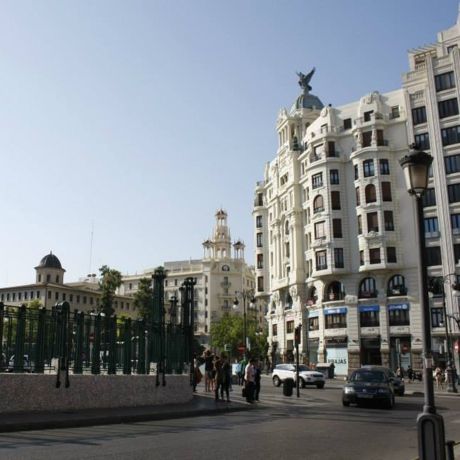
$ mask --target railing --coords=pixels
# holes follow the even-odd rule
[[[50,309],[29,309],[24,305],[17,307],[0,305],[0,372],[8,372],[57,373],[59,378],[60,371],[66,371],[66,385],[69,371],[75,374],[147,374],[154,371],[158,373],[183,373],[184,364],[190,361],[190,325],[187,321],[187,307],[182,312],[182,316],[177,324],[173,314],[167,323],[159,313],[151,320],[123,318],[76,311],[71,313],[69,303],[63,302]]]

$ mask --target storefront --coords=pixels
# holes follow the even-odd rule
[[[381,365],[382,363],[380,348],[380,338],[361,338],[360,359],[362,365]]]
[[[390,367],[395,370],[400,367],[407,371],[408,367],[412,366],[411,355],[411,340],[410,336],[390,337]]]
[[[347,337],[336,337],[332,338],[326,339],[326,363],[333,363],[335,367],[335,375],[348,375],[348,352],[347,345],[348,341]]]
[[[308,339],[308,348],[307,352],[308,360],[310,365],[315,364],[318,362],[319,338],[315,338],[311,339]]]

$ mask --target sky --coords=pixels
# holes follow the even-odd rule
[[[66,281],[75,281],[105,264],[131,275],[169,261],[203,257],[202,242],[212,235],[216,209],[226,209],[232,238],[246,242],[246,261],[253,263],[253,234],[252,209],[255,182],[263,179],[264,165],[276,156],[275,124],[280,108],[289,107],[300,93],[296,72],[317,69],[310,84],[323,103],[338,106],[352,102],[372,91],[388,92],[401,87],[401,74],[408,70],[407,50],[435,42],[437,33],[456,24],[459,2],[452,0],[286,0],[138,0],[122,1],[0,0],[0,287],[35,282],[34,268],[49,251],[57,255],[66,271]]]

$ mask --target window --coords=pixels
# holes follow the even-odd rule
[[[435,246],[431,247],[426,247],[425,250],[426,260],[427,266],[440,265],[441,265],[441,254],[440,247],[438,246]]]
[[[315,257],[316,255],[316,270],[322,270],[327,269],[327,258],[326,250],[324,250],[316,252]]]
[[[314,224],[314,231],[315,239],[325,238],[326,237],[325,230],[325,221],[321,221]]]
[[[454,73],[455,72],[452,71],[441,74],[435,76],[435,83],[436,91],[441,91],[455,87],[455,82]]]
[[[456,183],[458,184],[454,184],[448,185],[448,193],[449,203],[459,202],[460,200],[460,183]]]
[[[381,185],[382,201],[387,202],[392,201],[391,187],[391,183],[389,182],[382,182]]]
[[[46,282],[50,282],[51,280],[51,276],[52,275],[48,274],[46,276]]]
[[[368,184],[365,188],[365,193],[366,203],[370,203],[375,202],[377,201],[376,196],[376,190],[374,185],[372,184]]]
[[[288,241],[286,244],[285,242],[285,257],[289,258],[290,256],[290,245]]]
[[[389,280],[388,285],[388,294],[389,296],[394,295],[403,295],[407,294],[407,290],[405,284],[405,278],[401,275],[397,274],[399,275],[395,275]]]
[[[412,109],[412,115],[413,125],[417,125],[419,124],[426,123],[427,120],[426,115],[426,107],[425,106]]]
[[[322,175],[322,173],[319,173],[312,176],[312,187],[313,189],[318,188],[323,186]]]
[[[333,169],[331,170],[330,171],[330,184],[335,185],[339,184],[339,172],[337,169]]]
[[[346,130],[351,129],[352,127],[352,122],[351,118],[348,118],[343,120],[343,129]]]
[[[460,244],[455,244],[453,245],[454,253],[454,258],[456,265],[460,259]]]
[[[428,188],[422,196],[422,199],[423,207],[435,206],[436,204],[436,199],[435,192],[434,188]]]
[[[403,326],[410,325],[409,314],[409,310],[405,309],[395,309],[393,310],[389,310],[389,325],[392,326]]]
[[[341,209],[340,196],[340,192],[338,191],[332,191],[331,194],[331,204],[332,210],[339,210]]]
[[[344,261],[343,248],[334,248],[334,264],[335,268],[344,268]]]
[[[452,127],[441,129],[442,143],[443,147],[444,146],[455,144],[460,142],[460,126],[457,125]]]
[[[277,336],[277,324],[272,324],[272,336]]]
[[[395,263],[397,262],[396,253],[396,248],[394,247],[388,247],[386,248],[387,258],[387,262],[390,263]]]
[[[388,159],[381,159],[379,160],[380,170],[380,174],[383,175],[389,175],[390,173],[389,167],[389,163]]]
[[[289,221],[286,221],[285,224],[285,235],[289,235],[290,228],[289,225]]]
[[[358,234],[361,235],[362,233],[362,216],[360,215],[358,215]]]
[[[262,241],[262,235],[264,234],[260,233],[257,233],[256,236],[256,241],[257,247],[261,247],[263,246]]]
[[[291,321],[286,321],[286,333],[293,333],[294,331],[294,320],[289,320]]]
[[[373,112],[373,110],[368,111],[364,112],[364,122],[367,122],[371,120],[371,116]]]
[[[371,248],[373,249],[369,249],[369,254],[370,264],[378,264],[381,262],[380,253],[380,248]]]
[[[335,143],[334,141],[329,141],[327,144],[327,156],[330,157],[334,157],[336,156]]]
[[[372,298],[377,296],[376,284],[374,278],[369,277],[363,279],[360,284],[359,291],[359,297],[362,298]]]
[[[257,196],[257,206],[263,206],[263,195],[262,193],[258,193]]]
[[[41,280],[41,274],[39,274],[38,277],[38,281],[40,284]]]
[[[334,238],[342,238],[342,230],[341,219],[333,219],[333,234]]]
[[[438,232],[439,229],[438,224],[438,218],[436,217],[432,217],[430,218],[425,218],[424,221],[424,229],[425,233],[429,233],[430,234],[434,232]]]
[[[374,162],[371,158],[370,160],[365,160],[363,163],[363,167],[364,177],[367,177],[374,176]]]
[[[360,206],[360,188],[358,187],[355,188],[356,201],[356,205],[359,206]]]
[[[262,216],[256,216],[256,228],[261,228],[262,226]]]
[[[319,196],[316,196],[313,202],[313,211],[314,213],[323,212],[324,210],[324,201],[322,195],[317,195]]]
[[[454,235],[460,233],[460,214],[451,214],[451,224]],[[459,231],[454,231],[457,230]]]
[[[379,322],[379,311],[361,311],[360,314],[360,327],[377,327],[380,325]]]
[[[441,307],[431,308],[431,318],[432,326],[433,328],[438,327],[445,327],[444,320],[443,308]]]
[[[362,133],[362,147],[367,147],[371,146],[372,138],[372,131],[367,131]]]
[[[384,137],[384,131],[382,130],[376,130],[376,136],[377,146],[384,146],[386,143]]]
[[[263,292],[264,290],[264,280],[262,276],[258,276],[260,277],[257,277],[257,288],[258,292]]]
[[[257,254],[257,268],[259,269],[263,269],[263,254]]]
[[[48,296],[47,294],[48,299],[51,299],[52,295],[52,292],[50,291],[48,291]]]
[[[458,103],[457,98],[453,98],[451,99],[450,99],[438,102],[439,118],[445,118],[451,116],[458,115],[459,112],[458,107]]]
[[[354,178],[355,180],[359,179],[359,169],[358,164],[355,164],[354,167]]]
[[[458,155],[451,155],[444,158],[446,174],[451,174],[460,171],[460,155],[456,154]]]
[[[346,313],[340,313],[338,314],[331,314],[325,315],[325,329],[346,328],[347,326],[346,317]]]
[[[314,331],[319,330],[319,319],[318,317],[308,318],[308,327],[309,331]]]
[[[400,118],[400,113],[399,106],[393,106],[392,108],[391,106],[390,119]]]
[[[372,213],[367,213],[367,231],[370,232],[372,231],[377,232],[379,231],[378,221],[378,217],[377,212],[370,212]]]
[[[386,231],[394,231],[394,224],[393,215],[393,211],[384,211],[384,227]]]
[[[430,148],[429,134],[427,133],[422,133],[414,136],[414,140],[417,145],[419,149],[425,150],[429,150]]]

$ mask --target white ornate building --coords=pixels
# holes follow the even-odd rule
[[[173,297],[180,298],[179,288],[186,277],[196,278],[195,297],[195,333],[201,344],[209,345],[211,323],[219,320],[225,312],[237,314],[242,314],[242,307],[237,310],[233,307],[236,292],[255,290],[254,277],[254,269],[246,264],[244,257],[245,244],[240,241],[232,242],[227,220],[227,213],[221,209],[215,213],[215,224],[212,237],[203,242],[204,254],[203,259],[165,262],[164,267],[166,271],[165,288],[165,301],[167,302]],[[151,278],[155,269],[149,269],[140,274],[123,276],[123,283],[120,289],[120,294],[133,295],[141,278]],[[247,302],[247,312],[249,316],[257,319],[260,329],[264,329],[265,319],[265,312],[261,304],[250,308]]]
[[[290,109],[281,109],[276,126],[279,141],[276,156],[265,168],[264,180],[256,184],[254,210],[257,297],[268,304],[269,344],[276,359],[292,360],[295,326],[302,324],[301,352],[305,360],[311,362],[334,362],[337,374],[345,374],[362,364],[381,363],[395,368],[399,365],[421,368],[422,335],[417,270],[418,258],[415,226],[416,216],[414,202],[406,191],[399,159],[407,153],[409,144],[415,141],[434,156],[430,189],[425,198],[425,225],[429,277],[445,276],[447,314],[458,314],[457,295],[451,288],[460,270],[460,121],[458,107],[460,80],[460,21],[454,27],[439,34],[437,44],[409,52],[410,71],[403,77],[403,88],[383,95],[376,91],[342,107],[324,107],[319,98],[310,94],[313,71],[308,75],[299,74],[302,92]],[[431,302],[433,345],[436,360],[445,360],[445,322],[441,296],[435,294]],[[455,323],[450,322],[450,331],[459,336]]]

